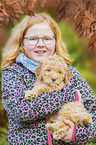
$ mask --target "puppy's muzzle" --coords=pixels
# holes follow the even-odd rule
[[[57,80],[58,76],[55,72],[54,75],[51,75],[52,82],[55,82]]]
[[[56,78],[52,78],[52,81],[55,82],[56,80]]]

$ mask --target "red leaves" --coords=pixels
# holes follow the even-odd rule
[[[87,36],[88,34],[89,38],[88,37],[89,41],[89,50],[93,50],[91,49],[96,48],[96,35],[95,37],[96,31],[96,0],[60,0],[58,4],[57,11],[57,16],[59,20],[64,19],[67,17],[70,18],[70,17],[74,19],[76,29],[79,34],[79,36],[80,38],[83,34],[83,36]]]
[[[33,10],[36,5],[38,4],[42,7],[43,7],[46,1],[47,0],[1,0],[0,3],[0,26],[3,26],[3,22],[6,23],[8,23],[8,20],[13,27],[13,20],[16,19],[14,20],[19,21],[20,13],[24,14],[25,13],[28,15],[34,15],[34,14]]]
[[[6,24],[8,21],[7,17],[4,13],[3,4],[3,0],[1,0],[0,3],[0,26],[3,26],[3,20]],[[6,12],[5,11],[5,13],[6,13]]]
[[[75,22],[76,29],[79,34],[80,38],[83,34],[83,36],[87,36],[88,34],[89,38],[88,37],[89,40],[89,48],[90,52],[93,48],[96,48],[96,43],[95,45],[96,41],[96,36],[94,35],[96,32],[96,19],[92,13],[88,10],[83,10],[85,9],[81,10],[80,10],[74,18]]]
[[[93,32],[93,33],[89,35],[89,48],[90,52],[94,47],[96,50],[96,31]]]
[[[81,30],[83,33],[82,35],[79,36],[81,37],[83,35],[85,36],[90,34],[90,33],[94,32],[95,28],[95,24],[94,21],[95,19],[91,12],[88,10],[83,10],[85,9],[81,10],[80,10],[74,18],[76,26],[77,31],[78,31],[79,34]]]
[[[70,18],[74,18],[73,19],[75,23],[76,29],[79,34],[80,38],[82,36],[89,36],[88,41],[89,39],[89,50],[91,50],[94,48],[96,48],[96,12],[96,0],[56,0],[57,4],[57,16],[59,20],[63,19],[63,21],[66,17]],[[14,19],[17,21],[19,21],[20,13],[24,14],[25,13],[28,15],[34,15],[33,9],[34,9],[36,5],[41,5],[39,6],[44,7],[46,0],[0,0],[0,26],[3,26],[5,22],[6,25],[9,21],[12,26],[14,25]]]

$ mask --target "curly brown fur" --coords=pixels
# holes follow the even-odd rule
[[[26,99],[31,100],[35,99],[37,97],[42,93],[45,92],[49,93],[54,91],[58,91],[61,90],[64,85],[69,83],[70,77],[71,79],[71,74],[69,69],[68,69],[66,64],[63,58],[60,57],[56,55],[52,56],[50,56],[44,59],[37,67],[35,71],[35,73],[37,77],[37,79],[35,83],[33,84],[34,86],[32,90],[29,90],[25,91],[25,95]]]
[[[87,113],[86,109],[85,109],[83,104],[82,103],[78,101],[79,102],[68,102],[68,103],[63,105],[59,112],[47,118],[49,122],[49,123],[46,124],[46,127],[50,132],[53,136],[53,138],[57,140],[61,139],[65,136],[67,131],[69,130],[70,126],[68,126],[68,125],[64,123],[64,118],[69,120],[76,124],[79,124],[83,126],[83,125],[88,124],[92,122],[91,114]]]

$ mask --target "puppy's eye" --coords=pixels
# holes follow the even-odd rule
[[[59,75],[60,74],[63,72],[59,71]]]
[[[52,70],[50,69],[46,70],[49,72]]]

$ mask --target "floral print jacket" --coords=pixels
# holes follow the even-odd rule
[[[71,79],[70,81],[71,85],[65,85],[61,91],[58,91],[50,93],[43,93],[36,99],[32,101],[26,100],[24,90],[31,89],[32,89],[34,81],[36,80],[36,78],[35,74],[30,71],[20,63],[15,63],[12,65],[7,67],[2,70],[2,103],[8,114],[8,144],[11,145],[48,145],[48,134],[47,130],[45,126],[46,122],[46,117],[60,110],[61,106],[65,103],[73,101],[77,100],[76,99],[76,95],[74,89],[74,88],[79,90],[82,95],[83,102],[85,107],[89,113],[91,113],[93,121],[92,123],[86,126],[84,126],[76,125],[76,134],[75,138],[72,142],[68,143],[65,142],[60,140],[59,141],[52,139],[52,144],[55,145],[86,145],[91,142],[95,137],[96,139],[96,97],[93,93],[92,90],[85,80],[81,77],[80,73],[73,67],[68,65],[69,70],[70,68],[71,74]]]

